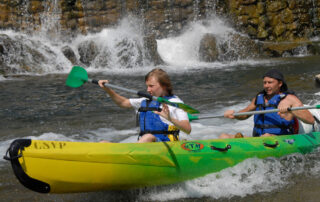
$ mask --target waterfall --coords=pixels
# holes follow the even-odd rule
[[[38,74],[58,72],[68,72],[73,65],[80,65],[92,70],[117,69],[141,69],[157,65],[169,65],[190,67],[195,66],[217,66],[251,59],[252,51],[245,48],[255,44],[247,35],[238,33],[233,27],[228,25],[227,20],[217,16],[224,2],[217,0],[208,0],[202,1],[198,0],[181,3],[173,0],[158,1],[138,0],[134,3],[127,1],[104,2],[84,0],[63,2],[69,6],[63,9],[61,1],[55,0],[41,1],[32,11],[35,2],[27,0],[20,3],[19,7],[21,16],[17,19],[23,29],[20,31],[0,30],[0,74],[4,75],[25,73]],[[206,35],[214,39],[219,55],[215,61],[204,60],[198,52],[201,48],[200,44]],[[279,54],[280,56],[303,55],[308,54],[309,50],[302,46]],[[98,14],[95,13],[96,5],[104,5],[104,9],[109,6],[113,12],[120,12],[110,16],[103,13],[107,10],[97,10]],[[104,20],[99,21],[100,14],[103,19],[113,18],[114,25],[102,29],[101,24]],[[314,29],[318,29],[317,9],[311,9]],[[156,62],[148,55],[152,50],[154,54],[160,55],[164,63]],[[151,39],[152,34],[159,38],[153,38],[153,47],[146,47],[146,38]],[[76,34],[65,33],[68,23],[72,23],[72,31],[77,31]],[[312,0],[313,7],[318,9],[318,2]],[[90,27],[92,32],[85,33]],[[117,20],[117,14],[123,18]],[[72,8],[77,9],[74,14]],[[25,24],[32,24],[30,27]],[[162,19],[156,21],[158,17]]]
[[[43,1],[44,11],[45,12],[41,13],[40,18],[41,24],[40,33],[42,37],[46,37],[51,40],[56,42],[62,39],[61,38],[60,32],[61,34],[61,26],[60,22],[61,18],[61,11],[58,4],[58,0],[50,0],[48,1]]]
[[[193,13],[194,17],[193,20],[196,21],[198,20],[200,16],[199,1],[200,0],[194,0],[193,3]]]

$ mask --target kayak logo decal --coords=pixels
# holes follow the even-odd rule
[[[187,142],[181,145],[182,149],[189,151],[196,152],[197,152],[203,149],[204,147],[204,145],[200,143],[196,142]]]
[[[64,142],[57,142],[51,141],[53,142],[34,142],[33,145],[35,149],[63,149],[66,145],[66,143]]]

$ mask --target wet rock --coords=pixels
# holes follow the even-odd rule
[[[276,12],[284,9],[288,6],[287,3],[288,2],[282,1],[267,1],[267,11],[272,12]]]
[[[4,34],[0,34],[0,48],[1,46],[0,61],[1,71],[7,74],[21,72],[29,72],[42,73],[42,69],[41,64],[45,64],[48,62],[48,58],[44,54],[51,55],[49,56],[55,57],[56,55],[49,49],[45,46],[41,46],[38,42],[36,42],[29,40],[23,36],[15,37],[12,38]]]
[[[201,40],[200,42],[199,55],[201,61],[208,62],[213,62],[217,60],[219,56],[219,52],[216,39],[214,35],[212,34],[205,34]]]
[[[144,42],[145,58],[150,61],[156,65],[160,65],[164,64],[164,62],[158,53],[157,48],[157,42],[155,38],[155,35],[148,35],[150,36],[145,36],[143,39]]]
[[[307,48],[309,52],[307,52],[313,55],[320,55],[320,41],[313,41],[307,45]]]
[[[78,51],[80,56],[80,61],[85,64],[85,65],[90,66],[92,62],[96,57],[99,53],[99,50],[95,42],[93,41],[85,41],[81,43],[80,43],[78,47]]]
[[[320,74],[319,74],[315,76],[315,83],[317,87],[320,87]]]
[[[141,67],[143,64],[143,57],[142,50],[143,48],[137,40],[134,40],[125,38],[116,45],[116,50],[118,50],[116,54],[117,58],[117,64],[120,65],[121,68],[126,68]]]
[[[320,54],[320,46],[319,42],[307,41],[297,41],[295,42],[268,42],[263,44],[263,48],[265,52],[269,54],[269,56],[274,57],[290,56],[294,55],[298,55],[302,53],[305,54],[311,54],[316,55]]]
[[[112,55],[111,57],[111,52],[108,47],[104,47],[100,52],[98,56],[96,57],[95,62],[95,67],[110,67],[111,65],[110,63],[111,59]]]
[[[64,46],[61,51],[62,51],[62,52],[65,56],[72,64],[72,65],[76,65],[80,63],[79,62],[74,52],[71,47],[67,46]]]
[[[229,61],[243,59],[248,59],[257,58],[263,56],[261,52],[261,45],[248,37],[240,35],[241,34],[230,33],[228,38],[230,38],[228,40],[221,44],[220,45],[220,54],[221,52],[219,59],[223,61]]]

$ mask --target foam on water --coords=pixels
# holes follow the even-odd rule
[[[3,81],[5,81],[7,79],[1,75],[0,76],[0,82]]]
[[[243,197],[247,195],[262,192],[269,192],[278,189],[291,183],[293,183],[290,179],[292,175],[304,172],[305,167],[309,167],[304,156],[299,154],[293,154],[280,159],[273,158],[261,159],[254,158],[248,159],[236,165],[236,166],[225,169],[217,173],[210,174],[199,178],[175,185],[169,186],[156,187],[151,189],[148,189],[146,194],[142,197],[144,200],[165,201],[186,198],[199,198],[208,197],[216,199],[223,198],[230,198],[234,196],[238,196]],[[318,172],[317,166],[312,166],[309,173]]]

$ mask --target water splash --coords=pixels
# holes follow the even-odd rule
[[[168,186],[160,186],[146,190],[143,196],[141,196],[143,200],[164,201],[187,198],[194,198],[229,199],[236,196],[240,197],[244,197],[248,195],[265,192],[270,192],[294,183],[292,176],[297,175],[305,175],[312,176],[313,174],[317,175],[318,169],[313,160],[308,159],[318,153],[316,152],[305,156],[298,154],[289,155],[279,159],[275,158],[260,159],[254,158],[248,159],[240,163],[233,167],[225,169],[217,173],[210,174],[184,183]]]
[[[59,37],[57,33],[60,28],[57,25],[56,13],[60,13],[57,9],[56,1],[48,3],[47,9],[53,14],[50,16],[43,16],[42,20],[48,24],[48,26],[43,26],[41,32],[30,35],[9,31],[0,31],[0,44],[3,53],[0,57],[0,61],[4,69],[5,75],[26,73],[31,74],[64,73],[69,72],[73,65],[79,65],[85,67],[90,71],[132,73],[145,72],[154,67],[155,63],[147,56],[148,52],[145,46],[143,24],[140,19],[129,17],[124,19],[115,27],[104,29],[100,32],[86,35],[79,35],[66,41]],[[253,65],[264,63],[270,63],[270,60],[257,60],[251,59],[239,60],[238,54],[239,47],[232,42],[231,37],[239,34],[223,20],[215,16],[212,16],[205,20],[192,22],[179,36],[157,40],[157,51],[165,63],[163,67],[178,71],[184,71],[189,69],[210,68],[231,68],[240,64]],[[202,62],[199,58],[199,54],[200,42],[204,35],[208,33],[214,35],[218,42],[219,46],[223,46],[225,51],[217,62]],[[74,60],[64,53],[65,49],[69,50],[69,54],[74,55]],[[167,17],[169,21],[171,17],[169,12]]]
[[[242,62],[238,57],[239,49],[238,45],[232,40],[235,35],[242,36],[237,32],[223,20],[215,16],[211,16],[210,18],[202,21],[196,21],[191,23],[184,31],[180,36],[168,38],[157,40],[158,44],[158,51],[163,60],[170,65],[179,66],[189,66],[212,67],[212,66],[219,67],[223,67],[229,65],[234,61],[238,64]],[[200,41],[206,34],[210,34],[216,38],[219,47],[224,47],[225,51],[220,53],[220,59],[216,62],[211,63],[205,62],[201,62],[199,58]],[[235,55],[233,59],[232,58],[231,54]],[[221,48],[217,48],[221,51]],[[246,59],[246,64],[248,61]]]

